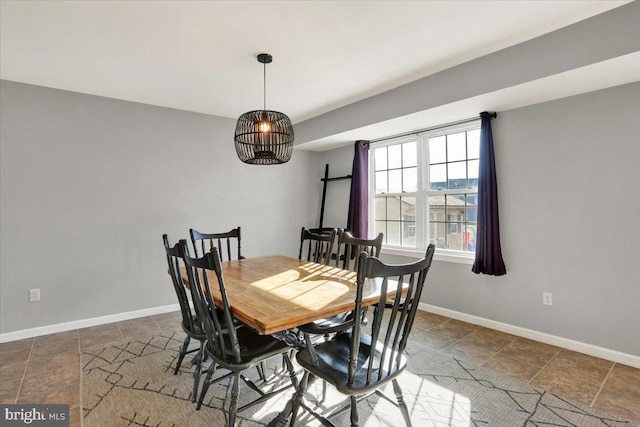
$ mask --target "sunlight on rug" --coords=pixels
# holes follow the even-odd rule
[[[177,352],[185,335],[178,332],[82,353],[82,398],[84,427],[137,426],[147,427],[170,426],[181,427],[222,426],[226,424],[226,410],[228,406],[228,381],[223,381],[210,387],[201,410],[197,412],[191,400],[193,369],[188,356],[177,376],[173,374]],[[586,406],[570,402],[543,390],[496,374],[486,369],[466,366],[463,362],[412,343],[407,350],[409,368],[399,379],[414,426],[503,426],[507,427],[544,425],[592,427],[601,426],[633,426],[630,422],[621,421]],[[359,404],[360,424],[365,427],[396,426],[404,424],[399,409],[383,398],[374,395]],[[240,412],[235,425],[244,427],[264,426],[276,416],[291,396],[291,388],[264,403]],[[325,414],[341,407],[347,400],[329,386],[326,401],[317,404],[322,388],[320,380],[310,386],[306,401],[315,411]],[[269,360],[268,369],[274,379],[261,387],[267,391],[289,383],[288,377],[280,372],[281,357]],[[239,407],[258,397],[257,393],[241,383]],[[316,426],[321,424],[307,412],[300,411],[296,426]],[[349,426],[349,410],[331,419],[338,426]],[[246,371],[246,376],[258,382],[257,370]],[[390,384],[385,394],[394,397]]]

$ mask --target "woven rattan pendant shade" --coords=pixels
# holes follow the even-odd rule
[[[292,123],[288,116],[281,112],[269,110],[264,109],[246,112],[239,117],[236,126],[234,139],[237,154],[241,161],[248,164],[267,165],[287,163],[292,157],[294,135]],[[265,95],[264,104],[266,108],[266,64],[272,62],[272,57],[267,54],[261,54],[257,56],[259,62],[265,64]]]

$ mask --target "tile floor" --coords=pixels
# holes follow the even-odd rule
[[[412,340],[425,346],[545,389],[562,396],[591,406],[640,424],[640,370],[601,359],[426,312],[419,312],[411,336]],[[80,426],[80,351],[95,347],[101,347],[180,328],[180,313],[175,312],[0,344],[0,403],[70,403],[71,426]]]

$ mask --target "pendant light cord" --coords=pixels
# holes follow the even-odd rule
[[[263,63],[263,110],[266,111],[266,63]]]

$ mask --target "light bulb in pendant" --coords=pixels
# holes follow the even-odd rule
[[[261,120],[258,127],[260,132],[263,133],[269,133],[271,130],[271,124],[269,120],[264,119],[262,120]]]

